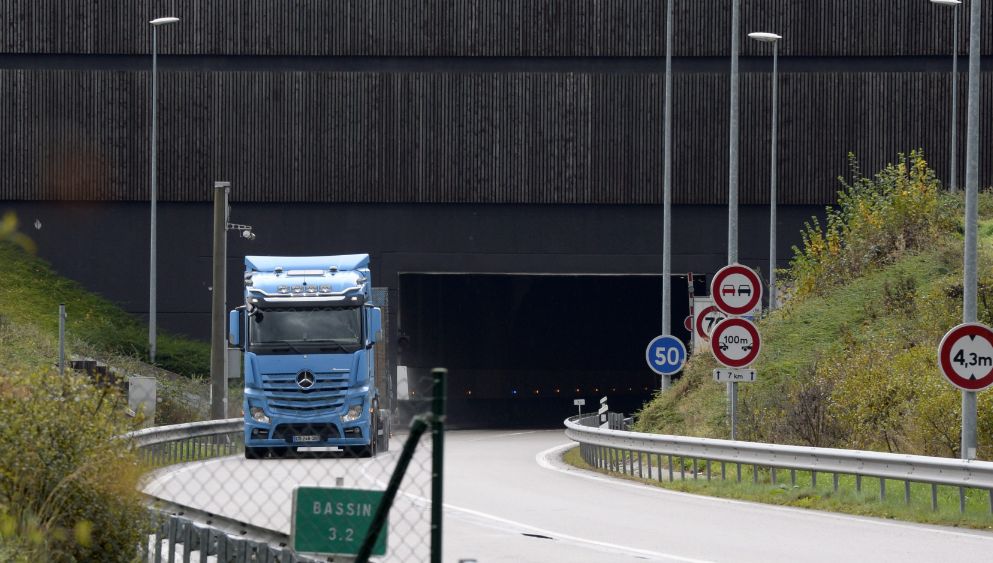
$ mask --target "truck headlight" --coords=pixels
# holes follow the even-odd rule
[[[270,419],[264,412],[263,408],[259,407],[250,407],[250,413],[253,419],[257,422],[265,424],[270,424]]]
[[[351,405],[348,410],[346,414],[341,417],[344,422],[348,422],[356,420],[361,417],[362,411],[362,404]]]

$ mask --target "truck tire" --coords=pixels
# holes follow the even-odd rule
[[[262,458],[265,454],[267,448],[260,448],[250,447],[246,446],[244,451],[245,459],[258,459]]]
[[[391,430],[391,420],[389,411],[382,408],[379,412],[379,426],[377,436],[376,435],[378,453],[386,452],[389,451],[389,441]]]

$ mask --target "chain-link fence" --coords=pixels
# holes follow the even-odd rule
[[[379,451],[296,447],[289,436],[286,446],[244,456],[242,421],[237,419],[176,426],[173,430],[147,429],[132,436],[148,464],[155,467],[142,490],[156,501],[158,522],[156,533],[143,548],[144,561],[306,561],[301,555],[323,562],[325,554],[338,553],[334,561],[350,560],[362,547],[368,529],[381,519],[385,541],[370,542],[372,561],[393,562],[440,561],[440,553],[432,554],[432,532],[440,551],[440,504],[431,502],[442,477],[440,441],[443,437],[443,370],[436,370],[434,411],[417,416],[409,425],[400,420],[382,429],[389,439],[379,441]]]

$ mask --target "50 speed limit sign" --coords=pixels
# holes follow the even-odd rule
[[[981,323],[965,323],[952,328],[942,339],[938,348],[938,363],[943,375],[953,385],[967,391],[981,391],[993,384],[993,329]]]

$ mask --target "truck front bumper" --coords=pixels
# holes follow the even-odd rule
[[[359,418],[345,422],[341,419],[345,411],[328,415],[315,417],[291,417],[270,413],[261,397],[254,397],[250,404],[257,405],[261,402],[270,420],[269,423],[260,422],[251,417],[249,397],[246,392],[244,440],[246,447],[322,447],[365,446],[371,444],[371,419],[367,401],[365,397]]]

